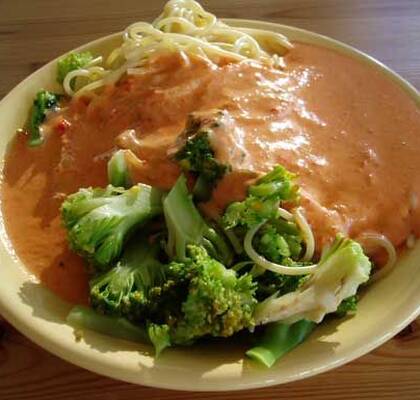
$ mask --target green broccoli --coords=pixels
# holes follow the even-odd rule
[[[165,198],[161,192],[147,185],[139,184],[127,189],[110,185],[104,189],[83,189],[67,198],[60,209],[72,248],[92,262],[96,270],[90,284],[90,302],[94,311],[78,308],[73,308],[68,320],[73,324],[124,338],[149,342],[154,345],[157,356],[170,345],[188,345],[203,337],[228,337],[246,329],[253,330],[256,325],[269,324],[254,347],[247,352],[248,356],[268,366],[303,341],[327,314],[341,316],[356,309],[357,299],[355,294],[360,284],[367,281],[370,271],[370,263],[359,245],[352,240],[340,237],[323,253],[317,268],[313,274],[301,276],[280,275],[266,270],[247,257],[249,251],[245,242],[245,253],[238,250],[235,257],[226,237],[202,217],[195,205],[189,192],[186,177],[182,174]],[[269,262],[294,267],[307,265],[301,260],[304,244],[299,227],[294,221],[281,218],[278,209],[282,202],[296,202],[298,190],[293,175],[278,165],[249,188],[247,199],[229,206],[223,218],[223,226],[236,237],[242,238],[253,229],[252,247]],[[129,186],[124,154],[117,152],[110,161],[108,170],[110,183]],[[161,225],[149,224],[139,232],[144,223],[163,212],[167,231]],[[236,264],[229,268],[235,259]]]
[[[167,274],[169,280],[180,282],[186,291],[186,295],[178,312],[169,316],[165,322],[169,329],[170,342],[174,344],[189,344],[201,337],[206,336],[227,337],[245,328],[252,329],[254,324],[252,315],[257,302],[254,296],[256,287],[250,274],[246,274],[238,277],[235,272],[209,256],[203,247],[195,245],[187,245],[187,252],[188,258],[183,262],[173,262],[169,264]]]
[[[107,166],[108,178],[109,183],[114,186],[128,188],[132,186],[131,179],[125,155],[126,155],[127,150],[119,150],[114,153],[109,161]]]
[[[168,325],[164,324],[161,325],[150,323],[147,330],[149,338],[155,349],[155,356],[158,357],[163,350],[171,345],[170,329]]]
[[[294,267],[301,266],[309,264],[299,261],[302,250],[302,238],[299,230],[297,226],[294,222],[281,219],[278,219],[267,222],[260,230],[254,239],[254,246],[258,253],[268,260],[279,264]],[[257,296],[258,300],[262,300],[276,293],[282,295],[296,290],[299,286],[308,277],[305,275],[295,276],[278,274],[270,271],[266,271],[255,279],[258,283]]]
[[[41,124],[45,121],[48,111],[57,109],[60,96],[56,94],[49,92],[45,90],[40,90],[37,94],[33,103],[28,123],[29,138],[28,145],[32,147],[38,146],[43,143],[43,139],[40,128]]]
[[[259,253],[271,261],[281,264],[289,264],[300,257],[302,250],[302,238],[298,227],[294,222],[281,219],[276,219],[265,224],[258,232],[255,239],[255,247]]]
[[[68,323],[78,329],[88,329],[107,335],[127,340],[146,343],[150,342],[149,336],[144,327],[133,324],[125,318],[121,317],[102,315],[90,308],[82,306],[74,306],[70,311],[66,319]]]
[[[195,206],[187,187],[185,175],[181,175],[174,186],[166,197],[163,202],[163,208],[168,231],[167,253],[171,258],[175,258],[180,261],[185,261],[186,257],[186,246],[189,244],[199,244],[205,247],[209,254],[226,265],[230,265],[233,257],[232,251],[223,234],[219,232],[205,221]]]
[[[190,116],[185,129],[181,137],[184,141],[182,147],[175,153],[175,158],[183,169],[194,174],[197,178],[193,192],[195,197],[199,200],[207,200],[210,196],[213,188],[218,180],[222,178],[229,168],[228,166],[218,161],[216,158],[210,142],[210,136],[215,128],[219,127],[222,112],[218,110],[215,116],[203,118],[202,113],[195,113]]]
[[[58,61],[57,68],[57,80],[59,83],[63,83],[64,79],[68,73],[74,70],[85,67],[87,65],[93,60],[93,55],[89,52],[83,52],[79,53],[71,53],[65,56]]]
[[[278,209],[281,202],[296,202],[298,193],[298,187],[294,181],[295,175],[289,172],[283,167],[278,165],[271,171],[256,181],[256,183],[248,188],[248,195],[244,201],[231,203],[227,208],[223,216],[222,221],[223,226],[227,229],[231,229],[237,226],[245,226],[250,228],[266,220],[274,219],[278,217]]]
[[[112,269],[94,278],[90,283],[90,303],[93,308],[104,314],[119,316],[123,316],[132,321],[144,321],[151,312],[158,300],[161,290],[156,290],[157,287],[163,286],[165,279],[165,268],[158,258],[160,247],[158,243],[150,243],[145,235],[132,237],[125,247],[122,257]]]
[[[295,199],[297,190],[293,183],[282,184],[282,180],[276,182],[277,178],[286,176],[291,179],[291,175],[281,167],[276,167],[274,170],[258,181],[256,185],[250,186],[248,198],[243,202],[234,203],[224,216],[224,220],[229,220],[240,225],[233,227],[236,237],[243,237],[248,225],[252,226],[256,221],[261,222],[266,218],[271,218],[258,231],[253,240],[253,245],[256,251],[266,259],[277,264],[294,267],[306,265],[300,261],[303,245],[303,240],[299,229],[295,222],[278,218],[277,210],[279,203],[278,197],[291,200]],[[276,293],[282,295],[297,289],[301,282],[305,281],[305,276],[291,276],[266,271],[256,276],[257,288],[256,295],[259,301],[271,296]],[[257,195],[262,196],[264,218],[253,205],[260,201]],[[269,198],[270,194],[275,195],[273,204]],[[235,214],[236,210],[232,211],[235,206],[240,214]],[[265,208],[268,200],[269,207]],[[274,186],[269,186],[272,181]],[[248,208],[251,204],[252,208]]]
[[[322,255],[315,272],[308,277],[295,291],[276,297],[271,297],[259,303],[256,308],[254,316],[258,324],[263,324],[271,322],[277,322],[292,323],[304,319],[318,323],[322,321],[325,315],[336,312],[342,302],[356,294],[358,287],[369,279],[371,264],[360,245],[351,239],[338,236],[334,242]],[[347,300],[343,308],[353,307],[353,300]]]
[[[100,270],[108,269],[111,265],[120,255],[124,244],[131,234],[146,222],[162,212],[162,192],[145,184],[137,184],[129,189],[117,188],[110,185],[106,189],[98,188],[94,189],[90,188],[82,189],[68,197],[63,203],[61,209],[62,219],[67,230],[70,246],[77,252],[88,259]]]
[[[187,257],[184,262],[172,262],[165,265],[158,260],[159,246],[155,243],[149,243],[143,238],[134,237],[128,243],[121,259],[114,268],[91,280],[90,300],[92,307],[101,314],[117,317],[123,317],[132,323],[142,326],[146,325],[149,338],[155,346],[157,356],[164,348],[174,344],[188,344],[203,336],[230,336],[241,329],[254,327],[252,315],[257,302],[254,296],[257,287],[248,273],[238,277],[235,272],[209,256],[203,246],[188,245],[186,251]]]
[[[343,300],[339,305],[334,315],[339,318],[345,317],[346,315],[354,313],[357,311],[358,296],[357,295],[353,295]]]
[[[296,276],[279,274],[270,271],[266,271],[260,275],[255,278],[257,285],[256,298],[257,296],[258,301],[262,301],[276,294],[281,296],[294,291],[298,289],[301,284],[307,279],[307,275],[294,275]]]
[[[247,351],[246,355],[250,358],[269,368],[280,358],[303,342],[312,332],[316,326],[315,322],[304,320],[302,320],[290,325],[279,322],[269,324],[265,330],[263,336],[260,338],[255,346]]]

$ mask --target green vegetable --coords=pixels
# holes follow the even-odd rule
[[[108,176],[108,180],[110,184],[116,187],[121,187],[128,188],[132,186],[129,172],[126,160],[125,155],[126,150],[117,150],[113,155],[109,161],[107,166]]]
[[[336,313],[335,311],[335,316],[340,318],[345,316],[350,313],[354,313],[357,311],[357,307],[358,299],[357,295],[353,295],[343,300],[338,307]]]
[[[147,329],[147,335],[155,347],[157,355],[172,344],[190,344],[203,336],[227,337],[243,329],[250,329],[254,327],[253,312],[257,302],[254,296],[256,286],[249,273],[238,277],[234,271],[226,268],[216,260],[210,257],[202,246],[188,245],[186,262],[172,262],[166,265],[160,263],[157,259],[156,249],[150,250],[145,241],[132,238],[123,257],[116,267],[94,279],[91,290],[91,305],[97,311],[75,308],[68,318],[69,322],[115,336],[126,338],[143,339],[145,325]]]
[[[218,180],[221,179],[228,169],[228,166],[218,161],[215,156],[210,140],[213,130],[219,126],[222,112],[217,112],[215,117],[211,118],[204,118],[198,113],[192,115],[189,119],[185,130],[182,136],[184,139],[184,144],[175,155],[175,159],[179,161],[180,165],[185,171],[192,172],[197,178],[193,192],[196,198],[201,201],[209,198],[212,190]]]
[[[67,198],[60,209],[72,248],[92,262],[95,274],[90,283],[90,302],[93,310],[77,307],[69,314],[68,321],[73,324],[131,340],[149,341],[155,346],[156,356],[172,345],[189,345],[204,337],[228,337],[244,330],[252,331],[256,325],[268,324],[256,346],[247,352],[247,356],[269,367],[278,359],[306,339],[317,324],[328,314],[339,316],[355,311],[357,301],[356,292],[360,284],[368,280],[371,266],[360,245],[351,239],[340,237],[323,253],[317,266],[312,266],[314,273],[303,276],[279,275],[256,264],[258,257],[249,258],[249,232],[253,232],[252,247],[268,261],[287,266],[299,267],[308,264],[301,261],[304,245],[298,224],[280,217],[279,207],[283,202],[296,203],[298,190],[292,175],[279,165],[250,186],[246,200],[231,204],[222,219],[225,235],[203,218],[193,202],[185,176],[181,175],[166,197],[157,189],[141,184],[125,189],[130,184],[124,151],[117,151],[108,164],[109,181],[113,184],[104,189],[82,189]],[[204,161],[186,145],[186,156],[181,161],[201,163],[202,169],[187,167],[191,172],[198,173],[197,185],[208,187],[206,168],[211,165],[204,150]],[[162,218],[144,227],[145,223],[162,213],[165,218],[166,230],[160,225]],[[248,239],[243,253],[240,242],[246,235]]]
[[[188,191],[185,176],[181,175],[163,202],[164,213],[168,231],[167,251],[170,257],[183,262],[186,258],[186,246],[189,244],[199,244],[205,247],[209,254],[226,265],[230,265],[232,261],[233,253],[227,241],[223,235],[205,221],[196,208]]]
[[[303,245],[303,240],[300,231],[295,222],[282,219],[277,216],[278,200],[273,213],[274,218],[265,223],[259,230],[253,240],[253,246],[258,253],[268,260],[275,263],[292,267],[302,266],[306,264],[300,261]],[[255,278],[258,284],[256,297],[260,301],[275,294],[282,295],[297,289],[301,283],[306,279],[305,276],[296,276],[284,275],[264,270]],[[245,224],[226,230],[230,234],[234,232],[234,238],[239,237],[244,237],[248,226],[258,219],[258,213],[253,211],[245,211],[246,215],[234,216],[235,224],[240,220],[246,219]],[[281,168],[277,168],[259,180],[263,186],[254,185],[250,187],[250,192],[262,194],[274,193],[276,191],[267,187],[268,183],[273,177],[284,176],[284,172]],[[242,210],[245,203],[254,202],[255,197],[249,194],[245,202],[237,203]],[[232,209],[228,210],[224,217],[225,221],[233,216]],[[285,196],[289,199],[295,197],[295,194],[291,195],[288,188],[289,195]],[[283,190],[285,186],[275,184]],[[294,194],[297,188],[292,188]],[[233,203],[232,207],[236,207]]]
[[[267,298],[274,295],[281,296],[294,291],[298,289],[301,284],[307,279],[307,275],[288,275],[278,274],[270,271],[266,271],[254,279],[257,283],[257,289],[256,296],[259,301],[262,301]]]
[[[93,60],[93,55],[89,52],[82,52],[80,53],[71,53],[64,57],[59,60],[57,66],[57,80],[59,83],[63,83],[64,79],[68,73],[74,70],[79,69],[84,67],[88,64]]]
[[[169,327],[169,331],[171,343],[178,344],[189,344],[200,337],[207,336],[227,337],[245,328],[251,329],[254,325],[253,312],[256,302],[254,297],[255,285],[249,273],[238,277],[235,272],[209,256],[203,247],[190,244],[187,248],[188,258],[183,262],[173,262],[169,265],[167,274],[168,279],[178,283],[180,290],[186,293],[180,309],[168,316],[165,322]]]
[[[266,223],[259,231],[254,241],[254,247],[256,251],[270,261],[283,265],[294,267],[303,266],[307,264],[303,262],[299,261],[302,250],[302,238],[299,230],[294,222],[281,219],[277,219]],[[307,275],[294,276],[275,273],[270,271],[266,271],[257,278],[258,287],[257,292],[257,299],[262,300],[276,293],[283,295],[296,290],[302,282],[307,279]]]
[[[322,321],[325,315],[336,311],[343,300],[355,295],[358,287],[369,279],[371,264],[358,243],[348,238],[338,237],[334,243],[322,256],[317,270],[307,279],[295,291],[276,298],[272,297],[258,304],[254,315],[257,323],[261,324],[276,321],[291,323],[304,319],[310,320],[318,323]]]
[[[314,322],[302,320],[290,325],[282,323],[273,323],[267,326],[263,336],[259,341],[257,345],[246,352],[247,356],[269,368],[281,357],[302,343],[312,332],[316,325]]]
[[[111,185],[104,189],[100,188],[92,189],[93,188],[82,189],[66,198],[61,207],[62,220],[68,232],[68,238],[72,249],[88,259],[100,270],[108,269],[111,265],[121,254],[123,245],[133,232],[141,227],[144,223],[162,212],[162,192],[145,184],[138,184],[127,190],[116,188]]]
[[[107,335],[131,341],[136,341],[145,343],[149,343],[149,338],[144,328],[133,324],[124,318],[101,315],[89,308],[81,306],[74,306],[71,310],[67,317],[67,322],[71,325],[77,328],[83,328],[98,332]]]
[[[293,263],[293,261],[299,259],[302,251],[302,239],[300,231],[294,222],[277,219],[266,224],[260,229],[256,237],[254,246],[257,251],[270,261],[285,265],[289,265]]]
[[[271,171],[258,180],[255,184],[250,186],[248,190],[248,196],[244,201],[231,203],[226,210],[221,221],[225,229],[230,229],[241,225],[250,228],[266,220],[276,219],[278,216],[278,209],[281,202],[296,202],[297,196],[298,188],[294,181],[295,176],[283,167],[278,165]]]
[[[160,290],[156,291],[154,288],[163,285],[165,281],[165,273],[164,266],[158,259],[160,248],[158,243],[150,243],[145,236],[134,236],[125,247],[122,257],[115,267],[93,279],[90,284],[90,302],[92,307],[101,313],[126,317],[132,321],[144,321],[151,312],[159,300]]]
[[[37,94],[33,103],[30,115],[28,124],[29,138],[28,145],[32,147],[38,146],[43,143],[43,138],[41,134],[40,128],[41,124],[45,121],[48,110],[53,110],[58,107],[59,95],[54,94],[49,92],[45,90],[40,90]]]
[[[164,349],[171,346],[171,342],[169,330],[170,330],[169,326],[165,324],[163,325],[150,324],[148,328],[148,333],[150,340],[154,346],[155,350],[155,356],[158,357]]]

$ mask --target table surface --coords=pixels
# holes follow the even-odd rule
[[[0,399],[15,400],[62,399],[97,400],[136,398],[161,399],[232,399],[270,399],[274,398],[327,400],[332,399],[420,399],[420,331],[418,322],[413,323],[395,338],[371,353],[343,367],[300,382],[254,391],[227,393],[193,393],[175,392],[137,386],[102,377],[69,364],[48,353],[25,338],[4,321],[0,321]],[[334,37],[367,52],[389,66],[411,82],[416,87],[420,89],[420,0],[358,0],[354,1],[306,0],[213,0],[203,2],[204,6],[221,17],[256,19],[277,22],[296,26]],[[135,20],[152,20],[162,7],[164,1],[130,0],[0,0],[0,98],[25,77],[48,61],[69,50],[91,40],[122,29]]]

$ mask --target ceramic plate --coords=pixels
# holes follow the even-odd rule
[[[360,302],[358,313],[352,318],[327,323],[318,328],[305,343],[284,357],[271,369],[263,368],[244,358],[244,348],[233,343],[170,349],[158,360],[154,360],[151,347],[112,338],[88,331],[80,342],[76,342],[72,328],[66,324],[65,317],[71,307],[40,285],[15,256],[2,225],[0,249],[0,313],[25,335],[42,347],[64,359],[79,366],[110,377],[139,384],[165,388],[188,390],[233,390],[262,387],[302,379],[339,366],[365,354],[392,337],[420,313],[420,245],[403,255],[390,275],[367,289]],[[41,88],[54,90],[56,61],[52,61],[22,82],[0,102],[1,131],[0,140],[0,154],[3,159],[7,145],[19,127],[23,125],[35,93]],[[387,74],[406,90],[420,105],[420,94],[408,83],[377,61],[350,47],[331,39],[316,34],[291,27],[254,21],[226,20],[230,24],[264,29],[283,33],[291,39],[326,46],[346,53],[372,65]],[[120,33],[94,41],[78,49],[105,54],[120,41]]]

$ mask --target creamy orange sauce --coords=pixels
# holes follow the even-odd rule
[[[169,190],[181,171],[170,157],[190,112],[224,109],[219,126],[210,136],[218,158],[232,165],[233,172],[220,181],[211,201],[202,207],[210,216],[219,213],[229,202],[243,198],[248,184],[259,174],[280,163],[297,174],[302,190],[302,205],[315,234],[318,246],[330,240],[339,231],[355,236],[364,231],[383,233],[396,245],[403,243],[410,233],[420,234],[420,213],[417,201],[420,191],[420,111],[414,102],[394,83],[376,69],[331,50],[303,44],[296,44],[285,58],[286,70],[279,71],[250,62],[217,66],[196,58],[188,59],[176,54],[163,55],[153,60],[144,74],[128,77],[98,93],[73,99],[63,112],[50,118],[45,130],[46,142],[37,149],[29,148],[23,135],[15,138],[6,157],[2,189],[2,205],[7,231],[18,256],[52,290],[71,302],[85,302],[87,297],[87,278],[82,260],[68,249],[64,230],[60,224],[59,207],[65,195],[76,191],[81,187],[106,185],[106,163],[115,148],[129,149],[140,159],[131,166],[134,179]],[[66,130],[56,129],[57,123],[64,118],[68,122]]]

